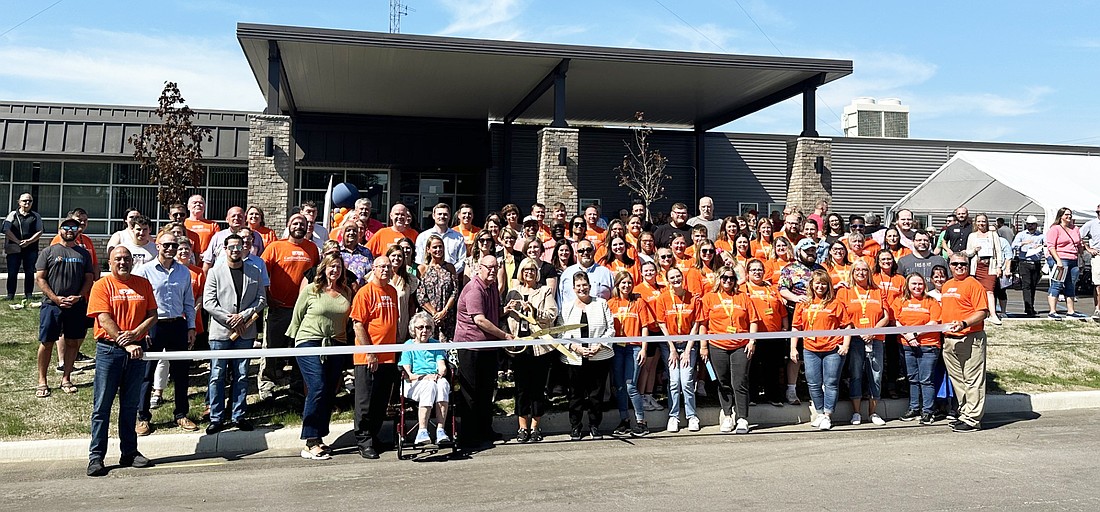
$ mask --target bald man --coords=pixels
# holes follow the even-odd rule
[[[205,275],[218,259],[224,247],[224,240],[230,235],[236,233],[239,228],[247,227],[245,210],[237,205],[227,209],[226,220],[228,227],[215,233],[202,257],[203,261],[203,271]],[[264,245],[262,237],[254,231],[249,234],[252,240],[250,254],[259,255],[263,253]]]

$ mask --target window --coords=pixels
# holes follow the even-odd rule
[[[360,197],[366,197],[372,200],[373,217],[385,222],[388,217],[389,206],[389,174],[388,170],[372,169],[310,168],[297,168],[299,174],[298,187],[295,191],[296,205],[308,200],[312,200],[317,204],[319,209],[323,209],[325,194],[329,183],[330,175],[334,185],[347,182],[357,187],[360,193]],[[323,219],[323,212],[319,212],[318,217]]]
[[[759,212],[759,204],[754,202],[740,202],[738,210],[740,215],[746,215],[750,211],[755,210]]]

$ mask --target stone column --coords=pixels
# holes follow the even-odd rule
[[[290,116],[259,114],[250,114],[248,185],[248,204],[258,206],[263,209],[266,215],[265,221],[267,226],[280,233],[285,226],[288,212],[293,201],[295,149],[292,133],[292,125]],[[273,156],[265,156],[265,137],[273,137]]]
[[[787,191],[786,202],[787,206],[798,206],[807,215],[813,211],[817,201],[824,199],[832,203],[831,192],[831,139],[799,137],[794,144],[793,156],[789,156],[791,168]],[[824,157],[824,168],[819,175],[815,167],[817,157]]]
[[[537,201],[549,206],[553,203],[559,201],[566,205],[566,212],[576,212],[579,206],[578,184],[579,146],[579,130],[574,128],[552,128],[548,127],[540,130],[536,136],[539,149],[539,171],[536,195]],[[562,147],[566,149],[566,165],[559,165],[559,155]]]

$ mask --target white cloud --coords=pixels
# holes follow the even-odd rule
[[[176,81],[192,108],[258,110],[263,107],[263,97],[239,48],[205,39],[168,35],[158,37],[128,33],[78,29],[58,48],[28,45],[11,45],[0,48],[0,75],[7,84],[0,93],[13,100],[153,105],[166,81]]]
[[[515,40],[524,37],[525,31],[513,22],[523,10],[519,0],[440,0],[443,8],[450,12],[453,18],[449,25],[437,33],[441,35],[451,35],[509,40]]]
[[[930,117],[937,117],[946,115],[973,114],[997,117],[1015,117],[1039,112],[1042,100],[1054,90],[1044,86],[1036,86],[1027,88],[1017,95],[1013,96],[1003,94],[987,93],[954,94],[924,99],[918,98],[914,100],[915,106],[919,104],[922,115]]]
[[[711,23],[699,25],[693,28],[678,22],[673,22],[661,27],[657,32],[666,36],[659,47],[667,49],[715,53],[736,53],[731,49],[732,40],[742,35],[737,31]]]

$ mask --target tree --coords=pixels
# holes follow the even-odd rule
[[[663,182],[671,177],[665,171],[668,159],[661,155],[659,150],[651,149],[647,139],[653,130],[644,121],[644,112],[635,112],[636,124],[631,127],[633,134],[633,141],[623,141],[628,153],[624,155],[622,165],[616,168],[619,178],[619,186],[631,189],[631,195],[641,198],[645,206],[646,212],[646,221],[649,221],[649,208],[652,203],[663,198],[665,190]]]
[[[166,82],[159,100],[159,105],[155,113],[162,123],[143,126],[141,133],[127,139],[134,147],[134,158],[139,161],[142,170],[150,173],[150,183],[158,185],[158,201],[165,206],[175,203],[186,203],[185,195],[189,189],[201,183],[205,170],[199,162],[202,157],[201,142],[212,141],[209,128],[196,126],[193,122],[194,113],[186,104],[175,82]]]

